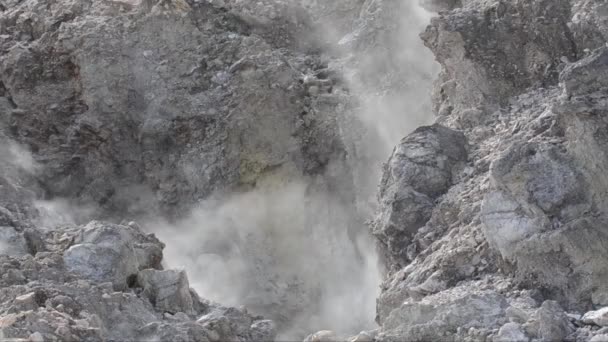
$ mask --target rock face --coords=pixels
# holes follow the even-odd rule
[[[317,58],[283,52],[274,48],[274,41],[255,35],[258,23],[249,23],[238,13],[226,12],[205,2],[189,4],[185,1],[134,4],[118,1],[69,3],[28,1],[7,8],[2,14],[3,30],[1,73],[3,89],[11,107],[5,119],[15,138],[32,149],[44,168],[41,178],[54,196],[76,197],[79,201],[103,206],[116,218],[120,212],[133,214],[148,210],[161,210],[171,215],[215,191],[229,187],[254,184],[259,175],[282,168],[302,174],[319,173],[334,154],[340,154],[339,138],[330,134],[333,123],[314,108],[308,86],[300,81],[327,66]],[[323,93],[331,87],[331,80],[323,80],[328,85],[313,91]]]
[[[367,131],[358,114],[359,96],[369,89],[354,89],[355,82],[365,79],[383,94],[400,99],[399,89],[414,88],[404,81],[406,72],[394,76],[392,68],[368,69],[378,50],[391,67],[403,63],[392,29],[399,26],[399,16],[392,10],[396,1],[223,1],[160,0],[74,1],[0,1],[0,254],[9,256],[1,277],[7,283],[0,305],[4,319],[0,338],[60,339],[97,339],[270,340],[290,329],[299,338],[327,323],[325,313],[339,318],[348,309],[373,306],[373,291],[353,302],[345,295],[362,286],[377,288],[373,253],[360,248],[361,239],[368,236],[360,208],[368,210],[371,191],[358,184],[375,185],[376,164],[383,156],[361,142],[360,132]],[[162,269],[163,243],[127,220],[162,222],[167,227],[188,216],[204,201],[268,189],[287,188],[287,200],[303,210],[297,222],[263,217],[275,212],[251,205],[257,215],[237,214],[242,231],[231,234],[232,224],[223,224],[220,238],[188,241],[187,257],[238,257],[246,260],[240,279],[245,290],[229,294],[237,301],[276,321],[205,303],[188,288],[198,280],[181,272]],[[350,322],[343,325],[373,327],[373,311],[370,307]],[[59,298],[47,307],[39,289],[46,289]],[[302,199],[292,195],[291,183],[304,184]],[[54,307],[75,307],[57,317]],[[349,55],[350,49],[366,50],[366,54]],[[380,134],[370,129],[369,139],[377,139]],[[430,84],[426,70],[417,73]],[[31,274],[30,268],[42,273],[33,280]],[[318,255],[319,261],[311,264],[309,255]],[[251,215],[259,220],[242,224]],[[218,280],[230,271],[222,268]],[[371,273],[360,272],[362,263]],[[329,297],[340,299],[327,305]],[[111,307],[99,303],[111,300]]]
[[[608,166],[605,156],[606,64],[604,5],[594,1],[424,1],[423,5],[440,12],[421,36],[443,68],[435,84],[433,99],[438,125],[462,135],[468,146],[458,163],[445,163],[445,177],[434,175],[432,168],[410,178],[418,164],[410,158],[397,157],[404,161],[398,165],[393,160],[404,151],[418,151],[420,131],[415,131],[403,140],[389,161],[379,193],[380,208],[371,230],[379,237],[381,249],[388,254],[387,276],[378,303],[379,340],[477,340],[508,341],[603,340],[602,309],[582,315],[585,311],[606,306],[606,238],[605,170]],[[386,183],[401,174],[402,196],[387,195]],[[462,305],[484,315],[478,318],[470,317],[458,307],[452,307],[444,303],[463,300]],[[478,296],[482,282],[489,282],[488,290],[497,291],[498,301]],[[428,194],[429,180],[442,185],[433,197]],[[436,158],[444,155],[436,149],[431,155]],[[451,141],[450,146],[462,146]]]
[[[431,16],[411,0],[271,0],[249,1],[227,0],[0,0],[0,340],[88,340],[266,341],[305,338],[309,341],[603,341],[608,335],[608,232],[608,123],[608,5],[602,0],[420,0],[420,4],[435,14],[421,34],[412,29]],[[165,268],[162,242],[130,219],[142,218],[166,228],[177,221],[207,228],[207,236],[193,229],[181,241],[182,256],[210,269],[218,258],[233,269],[217,267],[203,277],[218,277],[256,314],[201,299],[193,288],[193,273]],[[362,222],[369,219],[385,275],[376,304],[377,329],[373,329],[366,304],[377,284]],[[217,198],[228,201],[212,208],[221,213],[199,217],[192,214]],[[402,137],[382,170],[375,168],[397,136]],[[427,95],[433,72],[430,51],[441,69],[431,93]],[[382,171],[377,204],[369,199]],[[65,198],[67,208],[48,210],[59,198]]]
[[[410,260],[408,256],[408,247],[417,231],[430,219],[436,199],[445,194],[452,184],[458,168],[464,166],[467,159],[466,140],[463,134],[439,125],[419,128],[401,142],[395,149],[385,168],[384,177],[381,183],[379,195],[382,209],[373,227],[373,232],[386,247],[392,259],[390,263],[405,264]]]

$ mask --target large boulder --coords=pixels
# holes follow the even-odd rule
[[[152,236],[146,236],[135,227],[118,225],[93,221],[86,226],[74,239],[74,244],[65,251],[63,258],[67,269],[80,277],[97,282],[112,282],[116,288],[125,288],[137,274],[140,269],[147,268],[153,265],[160,267],[163,245]]]
[[[379,193],[380,209],[372,227],[372,231],[385,246],[392,263],[404,264],[409,261],[406,252],[412,238],[420,228],[424,226],[429,219],[437,198],[446,193],[451,185],[458,168],[463,166],[467,159],[466,139],[462,133],[437,125],[419,128],[401,141],[394,151],[385,167]]]
[[[157,310],[174,314],[179,312],[190,313],[193,311],[193,300],[190,293],[190,289],[188,279],[185,271],[169,270],[160,271],[158,270],[148,269],[139,272],[137,276],[137,283],[143,290],[143,295],[150,300]]]

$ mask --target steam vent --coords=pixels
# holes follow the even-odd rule
[[[0,342],[578,342],[608,342],[608,0],[0,0]]]

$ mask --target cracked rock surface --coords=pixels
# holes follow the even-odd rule
[[[603,341],[608,340],[608,75],[608,4],[600,0],[424,0],[418,1],[374,0],[259,0],[0,0],[0,341],[260,341],[285,340],[370,342],[409,341]],[[188,222],[188,218],[219,228],[182,252],[197,260],[240,258],[237,288],[244,306],[236,308],[213,302],[192,287],[200,273],[167,267],[167,246],[151,233],[153,221]],[[383,278],[376,301],[376,327],[360,319],[375,314],[361,302],[365,279],[374,277],[365,255],[378,253]],[[230,221],[190,215],[200,203],[230,194],[253,194],[240,198],[248,209],[218,206]],[[334,331],[321,313],[329,311],[342,321]],[[268,223],[261,219],[287,211],[300,214]],[[202,277],[223,279],[228,270],[218,267]],[[361,242],[368,232],[375,239],[377,250]],[[324,292],[323,281],[329,279],[340,285]],[[413,29],[433,14],[425,30]],[[290,189],[289,195],[276,195],[275,189]],[[265,222],[258,232],[249,221]],[[288,257],[294,257],[302,268],[294,268]],[[377,201],[369,198],[378,183]],[[199,236],[181,236],[183,242]]]

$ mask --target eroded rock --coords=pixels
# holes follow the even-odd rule
[[[430,218],[436,199],[448,191],[458,167],[462,167],[467,158],[466,140],[462,134],[444,127],[438,125],[419,128],[403,140],[393,153],[385,167],[385,172],[381,183],[379,197],[381,204],[381,209],[373,225],[372,231],[386,247],[392,262],[404,265],[409,261],[406,252],[412,238],[417,232]]]
[[[143,288],[143,295],[147,297],[153,304],[157,310],[174,314],[179,312],[186,313],[191,313],[193,310],[193,301],[190,292],[189,282],[185,271],[168,270],[162,271],[148,269],[141,271],[137,274],[137,284]]]

